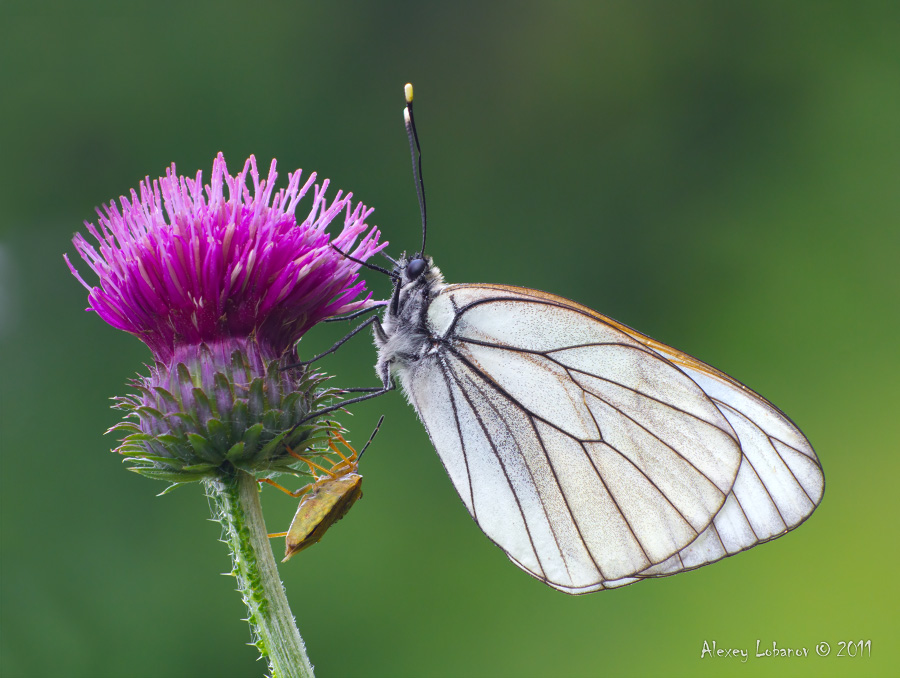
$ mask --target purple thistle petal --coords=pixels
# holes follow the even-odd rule
[[[290,174],[287,188],[275,191],[276,165],[273,159],[267,178],[261,180],[253,155],[235,177],[229,175],[221,152],[214,162],[209,185],[203,185],[201,171],[193,178],[176,175],[174,163],[160,180],[145,179],[136,190],[99,210],[97,224],[84,223],[95,244],[79,233],[72,239],[78,252],[99,279],[99,286],[88,285],[66,256],[66,261],[74,276],[88,289],[90,308],[111,325],[136,335],[149,346],[156,359],[168,364],[179,348],[254,336],[271,356],[280,356],[308,329],[325,318],[374,305],[357,273],[360,265],[336,253],[331,243],[363,261],[387,245],[379,242],[379,230],[365,223],[373,210],[351,202],[352,194],[339,192],[330,202],[324,197],[329,181],[315,186],[315,173],[301,186],[301,170]],[[298,223],[294,210],[312,187],[313,203],[307,217]],[[326,231],[328,225],[343,213],[343,229],[332,239]]]

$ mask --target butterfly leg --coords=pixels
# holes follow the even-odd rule
[[[335,343],[331,348],[320,354],[308,360],[298,362],[281,368],[283,370],[305,366],[313,363],[324,357],[333,353],[351,338],[365,328],[374,323],[378,329],[377,331],[381,329],[380,324],[380,318],[377,316],[372,316]]]
[[[376,389],[377,391],[368,393],[365,395],[354,398],[352,398],[311,413],[297,424],[297,426],[301,425],[306,422],[328,413],[342,408],[348,405],[367,400],[383,395],[396,388],[395,382],[391,380],[388,386]]]
[[[383,306],[378,305],[368,307],[349,314],[339,316],[335,316],[324,319],[323,322],[336,322],[353,319],[375,310],[379,310]]]

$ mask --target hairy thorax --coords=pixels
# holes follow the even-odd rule
[[[425,275],[411,282],[404,274],[403,269],[398,267],[401,275],[399,291],[394,294],[398,297],[396,305],[393,300],[387,308],[381,326],[383,334],[376,331],[375,342],[378,349],[378,359],[375,370],[384,384],[388,385],[392,374],[398,376],[402,383],[410,365],[424,357],[429,351],[437,338],[431,336],[427,321],[427,311],[431,302],[445,286],[441,272],[436,266],[431,265]]]

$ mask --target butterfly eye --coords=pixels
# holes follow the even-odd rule
[[[409,279],[412,280],[417,279],[424,272],[427,267],[426,261],[422,258],[414,258],[406,265],[406,273]]]

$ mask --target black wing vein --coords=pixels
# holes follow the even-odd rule
[[[523,409],[526,413],[536,437],[543,452],[548,465],[553,475],[554,480],[562,498],[565,503],[567,511],[581,543],[601,578],[605,579],[601,569],[583,536],[577,519],[572,509],[565,491],[559,479],[543,440],[537,430],[533,416]]]
[[[451,404],[455,426],[460,443],[460,448],[465,465],[470,501],[472,508],[473,519],[478,522],[474,499],[474,494],[472,488],[472,479],[467,456],[466,451],[465,443],[459,421],[458,411],[449,378],[446,372],[451,368],[444,361],[443,356],[439,356],[439,360],[438,364],[441,370],[442,377],[444,378]]]
[[[516,502],[518,511],[521,516],[529,541],[534,552],[542,573],[544,575],[544,568],[540,558],[539,551],[534,542],[525,512],[509,477],[507,469],[502,457],[499,453],[481,416],[465,389],[461,384],[459,376],[452,367],[448,367],[452,375],[484,434],[499,465],[502,470],[507,484]],[[484,396],[480,388],[466,375],[470,384]],[[497,411],[485,396],[485,401],[492,410]],[[498,419],[506,425],[505,421],[498,414]],[[559,548],[558,541],[554,532],[554,538],[557,542],[557,548]],[[511,436],[514,441],[516,436]]]

